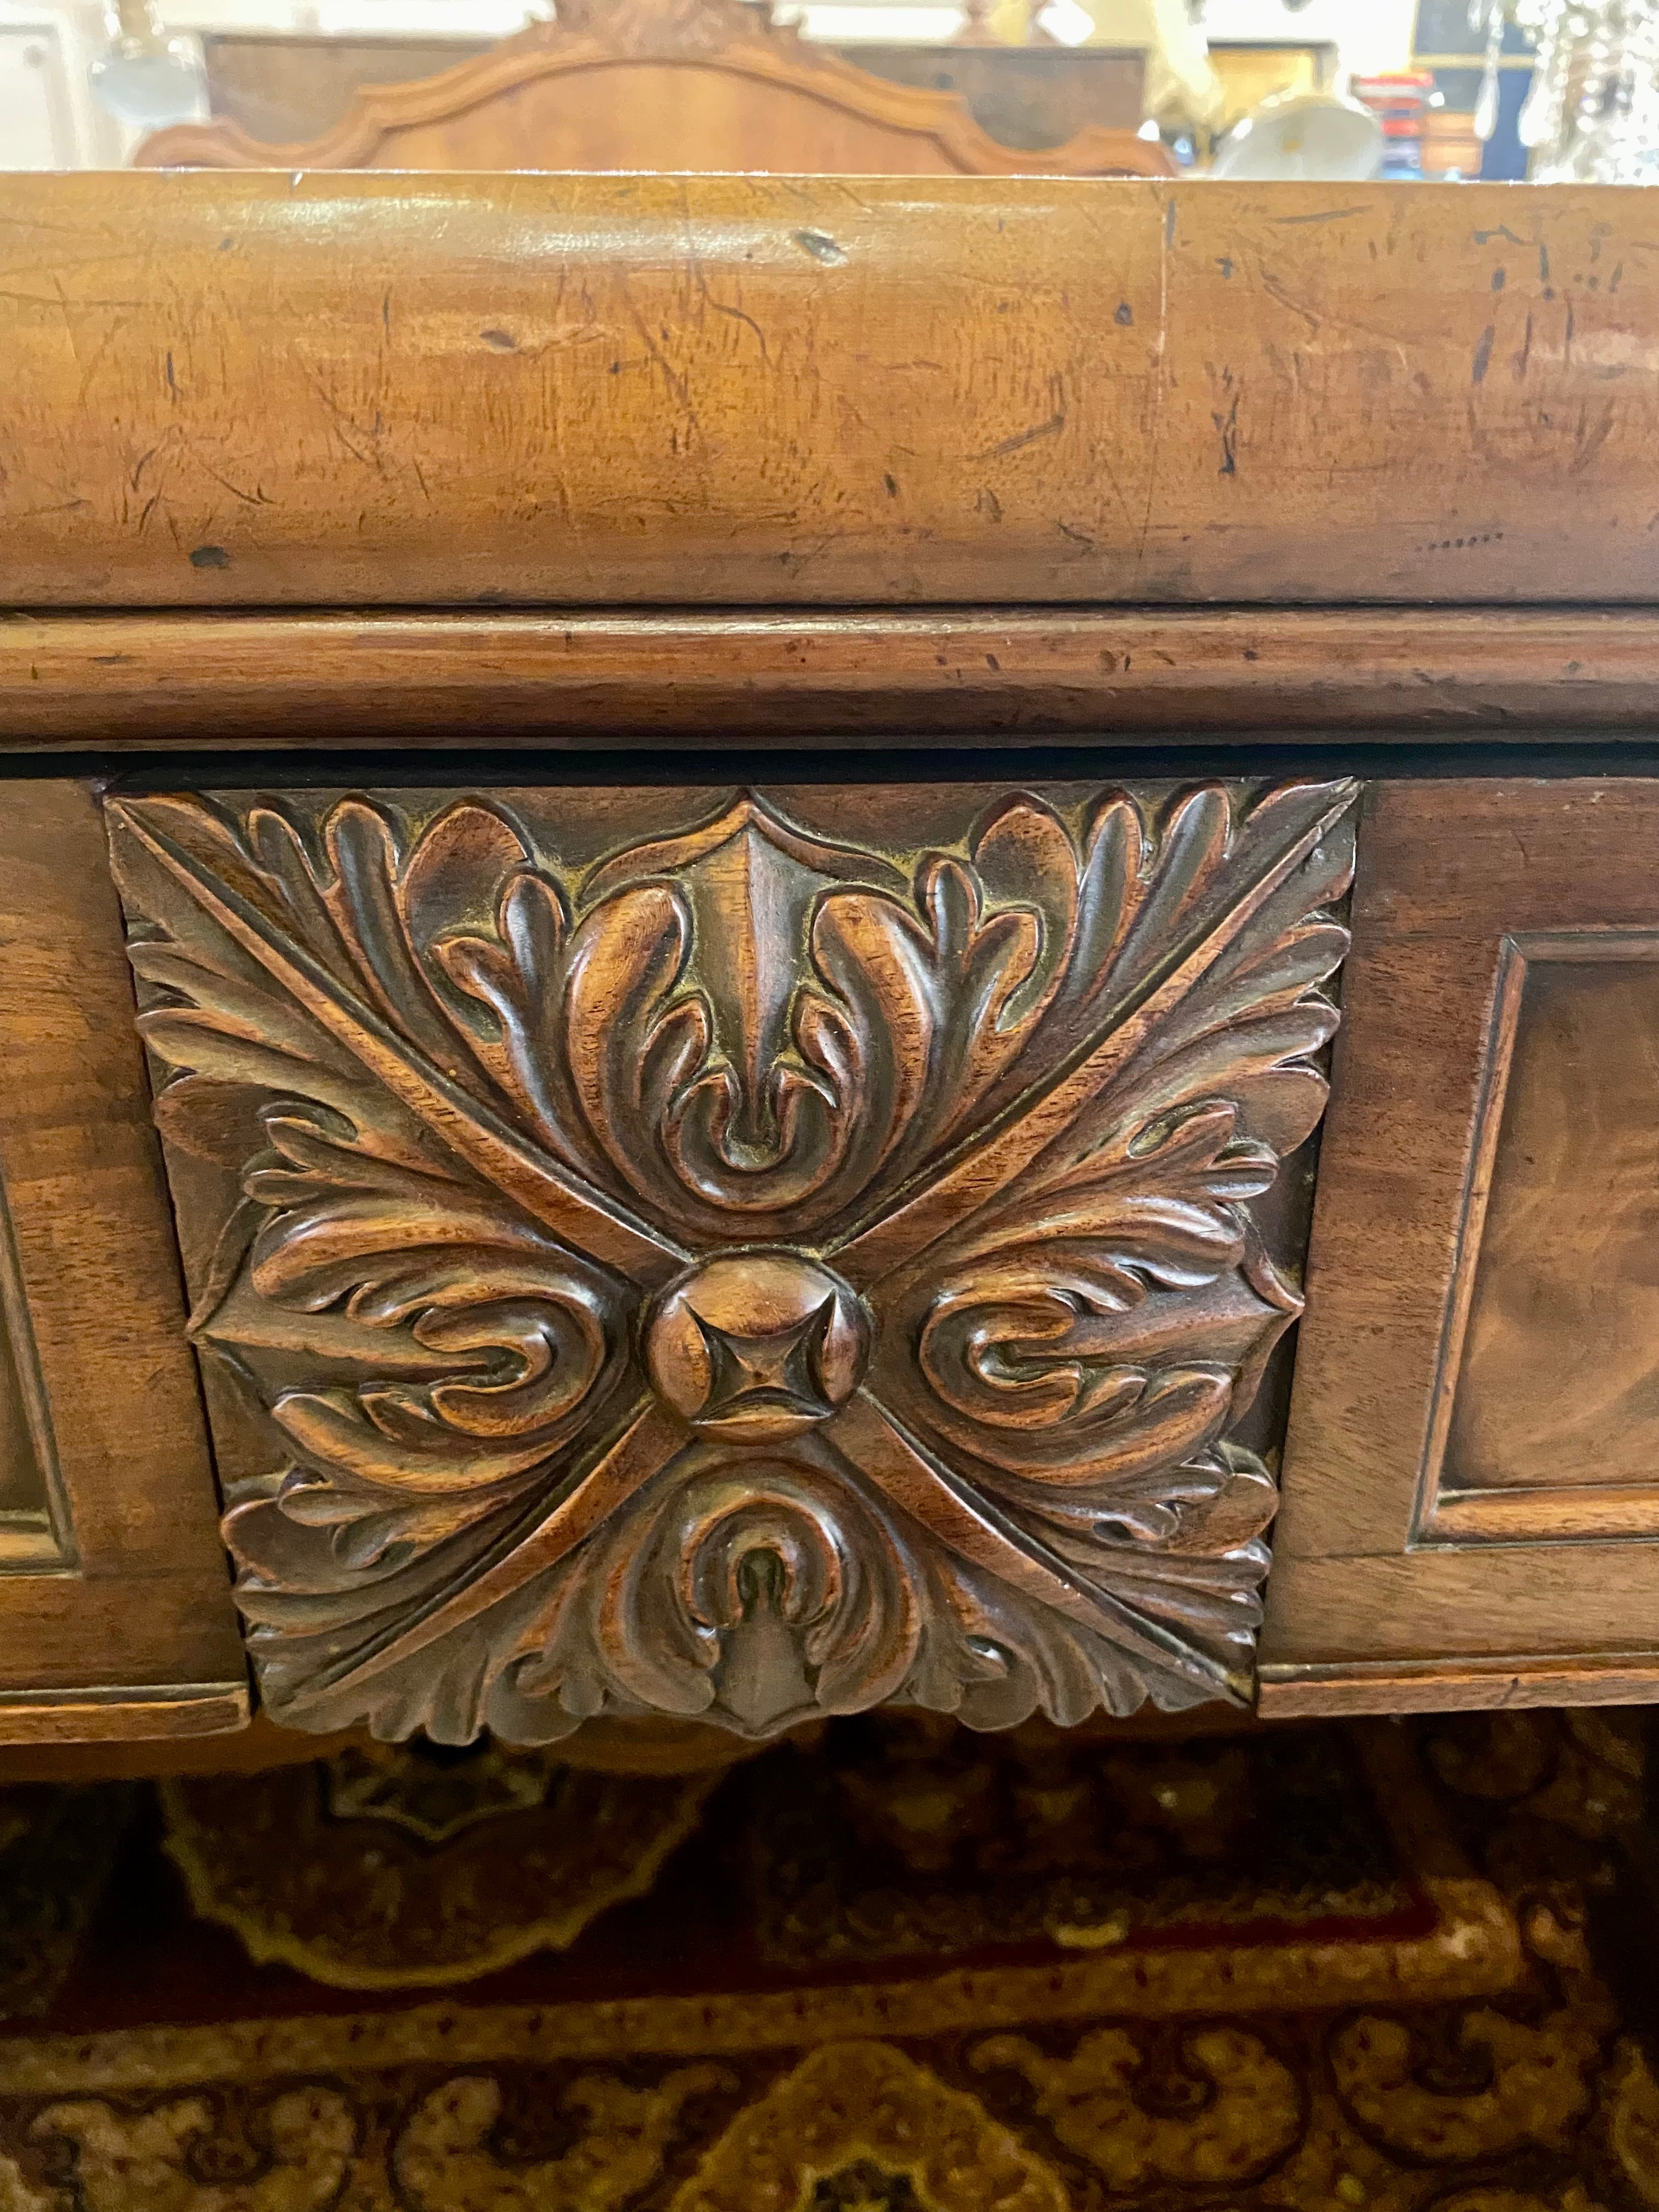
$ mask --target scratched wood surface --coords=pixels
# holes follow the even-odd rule
[[[1123,601],[1644,601],[1659,591],[1659,251],[1642,197],[1594,189],[1245,187],[1069,180],[137,173],[15,179],[0,230],[0,514],[8,600],[26,608],[616,603],[793,605]]]

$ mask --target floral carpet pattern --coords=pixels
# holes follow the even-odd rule
[[[574,1775],[546,1755],[350,1753],[323,1765],[112,1794],[102,1830],[121,1838],[101,1876],[82,1866],[43,1915],[77,1935],[0,1996],[0,2212],[1659,2212],[1659,2089],[1588,1948],[1586,1917],[1612,1881],[1613,1838],[1639,1805],[1638,1739],[1620,1714],[1516,1714],[1140,1744],[1036,1729],[993,1739],[891,1717],[845,1723],[711,1776]],[[13,1792],[0,1814],[0,1856],[63,1809],[52,1793]]]

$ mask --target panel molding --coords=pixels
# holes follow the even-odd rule
[[[23,1286],[10,1206],[5,1194],[3,1168],[0,1166],[0,1326],[5,1334],[0,1358],[9,1368],[8,1382],[15,1388],[29,1455],[29,1487],[40,1490],[40,1503],[0,1510],[0,1572],[72,1569],[76,1563],[74,1534],[33,1326]]]
[[[82,782],[22,780],[9,785],[0,826],[0,1048],[18,1079],[0,1085],[0,1177],[18,1266],[11,1314],[27,1322],[44,1401],[35,1418],[53,1441],[48,1528],[9,1528],[0,1555],[0,1743],[223,1730],[246,1721],[249,1697],[224,1555],[217,1540],[216,1487],[185,1321],[176,1249],[148,1105],[143,1058],[132,1031],[133,999],[97,797]]]
[[[1345,742],[1352,735],[1577,745],[1612,737],[1650,740],[1659,688],[1659,611],[1369,608],[1013,609],[696,611],[283,612],[0,614],[0,749],[187,750],[277,747],[299,757],[341,746],[372,751],[458,746],[567,750],[764,739],[783,757],[840,739],[849,774],[896,740],[962,749],[1150,740]]]
[[[1612,1463],[1583,1448],[1554,1463],[1555,1430],[1524,1428],[1511,1466],[1540,1474],[1569,1464],[1589,1479],[1584,1485],[1434,1499],[1434,1533],[1425,1536],[1426,1479],[1444,1444],[1443,1401],[1456,1330],[1474,1328],[1459,1277],[1474,1260],[1471,1212],[1499,1203],[1490,1152],[1510,1053],[1522,1066],[1512,1018],[1527,956],[1541,975],[1545,956],[1647,962],[1659,937],[1659,781],[1643,777],[1490,777],[1374,781],[1365,793],[1339,1038],[1319,1176],[1257,1679],[1265,1716],[1645,1699],[1659,1695],[1659,1531],[1632,1480],[1598,1481]],[[1646,1105],[1637,1133],[1620,1094],[1608,1099],[1607,1127],[1638,1134],[1618,1171],[1645,1190]],[[1569,1286],[1574,1244],[1570,1215],[1556,1245]],[[1501,1465],[1501,1430],[1469,1466]],[[1557,1370],[1525,1370],[1547,1403]],[[1540,1006],[1571,1006],[1565,975]],[[1534,1309],[1524,1269],[1515,1276],[1518,1312]],[[1557,1118],[1565,1135],[1601,1142],[1599,1132]],[[1603,1224],[1590,1199],[1590,1249]],[[1630,1327],[1640,1339],[1647,1293]],[[1620,1021],[1616,990],[1602,1019]],[[1646,1236],[1645,1206],[1630,1237]]]
[[[1461,1658],[1262,1664],[1260,1672],[1261,1711],[1273,1719],[1357,1716],[1377,1713],[1510,1711],[1555,1705],[1659,1704],[1659,1680],[1650,1649],[1637,1648],[1626,1652],[1583,1651],[1484,1660]]]
[[[1444,1485],[1445,1462],[1459,1384],[1528,969],[1532,963],[1659,962],[1659,930],[1591,927],[1504,933],[1500,939],[1482,1079],[1469,1151],[1469,1164],[1429,1430],[1408,1543],[1409,1548],[1504,1543],[1541,1543],[1659,1539],[1659,1475],[1652,1484],[1535,1484],[1474,1488]]]
[[[220,1736],[244,1729],[248,1721],[248,1695],[242,1683],[228,1682],[197,1687],[165,1683],[123,1685],[117,1689],[81,1686],[0,1690],[0,1744],[10,1746],[114,1744]]]

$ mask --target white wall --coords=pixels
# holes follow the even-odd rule
[[[125,161],[133,137],[103,112],[90,96],[87,66],[106,37],[100,0],[0,0],[0,170],[118,166]]]
[[[1281,40],[1334,41],[1340,49],[1339,89],[1345,89],[1350,75],[1401,70],[1410,67],[1417,0],[1310,0],[1310,4],[1291,13],[1278,0],[1208,0],[1202,27],[1211,40]]]

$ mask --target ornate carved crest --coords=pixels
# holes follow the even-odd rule
[[[750,1735],[890,1698],[953,1711],[979,1727],[1243,1694],[1276,1494],[1262,1460],[1228,1437],[1299,1302],[1267,1251],[1255,1206],[1323,1109],[1317,1055],[1338,1020],[1322,990],[1346,946],[1328,911],[1350,879],[1349,785],[964,801],[951,836],[912,848],[904,793],[862,793],[853,818],[892,822],[891,842],[805,826],[813,808],[747,795],[700,811],[647,793],[668,830],[629,843],[583,793],[117,801],[110,816],[185,1243],[204,1160],[233,1164],[241,1193],[196,1282],[195,1334],[239,1377],[256,1409],[268,1472],[231,1485],[225,1528],[266,1705],[284,1723],[543,1742],[598,1713],[699,1715]]]
[[[536,25],[520,39],[550,44],[555,38],[580,34],[623,54],[714,53],[723,51],[735,40],[768,40],[793,50],[800,43],[793,24],[775,22],[770,0],[562,0],[556,9],[556,26]]]

